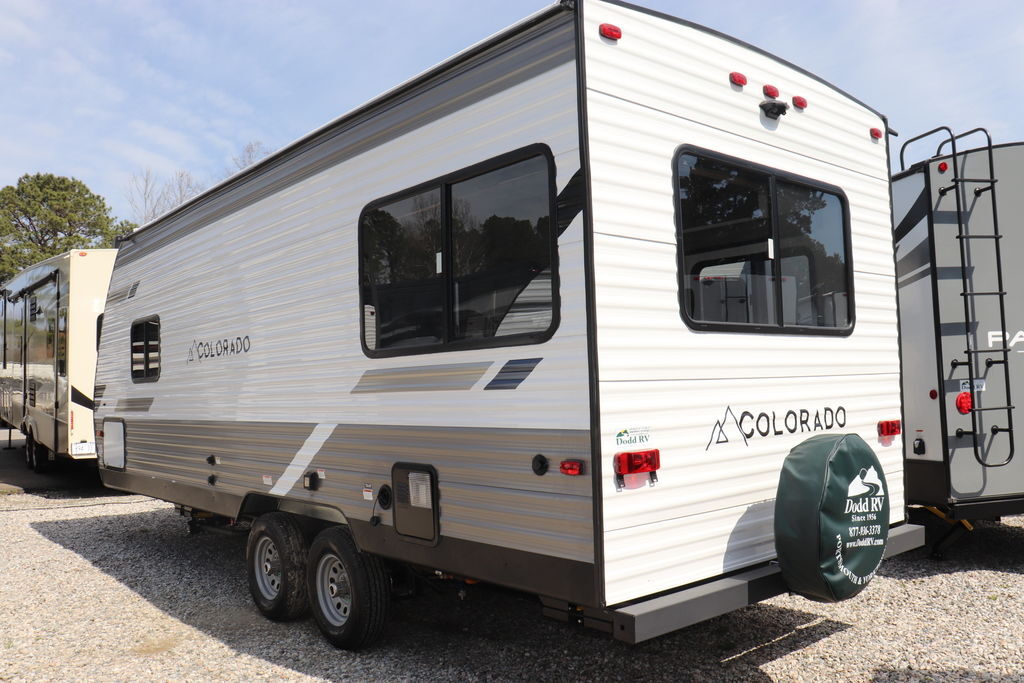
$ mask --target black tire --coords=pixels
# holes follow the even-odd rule
[[[253,523],[247,540],[246,559],[249,589],[256,605],[263,615],[275,621],[286,621],[295,619],[304,614],[308,607],[306,588],[306,546],[303,534],[295,518],[284,512],[270,512],[261,516]]]
[[[49,460],[49,449],[44,445],[36,442],[30,438],[26,440],[26,456],[30,468],[36,473],[45,473],[49,471],[51,467],[51,463]]]
[[[379,637],[385,625],[390,604],[389,582],[384,562],[378,557],[358,551],[349,530],[344,527],[336,526],[324,530],[315,538],[310,549],[307,566],[307,586],[311,610],[319,628],[327,640],[339,648],[355,650],[370,644]]]
[[[30,433],[25,435],[24,456],[25,464],[28,469],[32,469],[33,466],[32,461],[32,454],[34,447],[34,441]]]

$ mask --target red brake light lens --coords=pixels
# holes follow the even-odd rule
[[[654,472],[660,469],[660,451],[656,449],[641,451],[616,453],[614,458],[615,474],[620,475]]]
[[[806,98],[799,96],[795,96],[792,98],[792,102],[795,107],[799,109],[806,109],[808,105]]]
[[[886,420],[878,422],[878,435],[884,437],[888,437],[900,435],[902,431],[901,426],[901,420]]]
[[[955,398],[955,404],[958,411],[962,414],[967,414],[971,412],[973,408],[973,397],[971,392],[962,392]]]
[[[745,86],[747,83],[747,77],[743,74],[739,72],[734,72],[729,73],[730,82],[735,85],[740,86]]]
[[[611,40],[619,40],[622,36],[622,32],[620,28],[611,24],[604,23],[600,25],[599,30],[601,36]]]
[[[775,86],[767,84],[763,86],[763,93],[766,97],[773,98],[777,98],[779,95],[779,89]]]
[[[563,474],[571,476],[579,476],[584,474],[584,462],[579,460],[563,460],[560,464],[559,471]]]

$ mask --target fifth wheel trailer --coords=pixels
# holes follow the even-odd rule
[[[25,269],[0,286],[0,425],[21,430],[26,436],[26,463],[38,472],[45,470],[58,458],[96,459],[93,417],[93,387],[99,319],[102,314],[116,251],[112,249],[90,249],[73,251],[49,258]]]
[[[386,617],[392,569],[404,565],[503,585],[541,595],[546,615],[594,626],[634,643],[789,590],[825,601],[849,597],[866,585],[883,557],[921,544],[921,528],[904,523],[900,386],[886,122],[880,114],[822,80],[751,46],[690,23],[621,2],[586,0],[554,4],[328,124],[134,233],[120,246],[112,278],[97,370],[101,473],[106,485],[171,501],[192,518],[250,530],[246,561],[253,600],[268,618],[292,619],[309,605],[323,634],[337,646],[358,647],[378,636]]]
[[[957,134],[944,126],[907,141],[901,153],[901,166],[908,146],[918,149],[928,142],[936,153],[893,177],[894,235],[896,246],[907,445],[906,462],[907,502],[932,508],[953,520],[985,519],[1024,512],[1024,452],[1013,425],[1021,420],[1015,405],[1024,394],[1024,311],[1017,297],[1024,297],[1024,277],[1016,262],[1024,251],[1024,234],[1020,229],[1020,217],[1024,212],[1024,143],[994,145],[984,128]],[[962,152],[967,141],[981,145]]]

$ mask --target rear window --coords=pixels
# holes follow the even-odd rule
[[[848,334],[853,327],[852,272],[849,256],[849,224],[845,198],[840,189],[700,150],[685,148],[676,156],[677,230],[681,313],[686,323],[695,329],[820,334]]]

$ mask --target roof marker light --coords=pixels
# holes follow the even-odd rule
[[[734,72],[729,73],[730,82],[734,85],[741,86],[741,87],[746,85],[748,81],[745,75],[739,72]]]
[[[616,41],[622,38],[622,32],[620,28],[612,24],[604,23],[599,26],[599,31],[601,36],[607,39]]]
[[[806,98],[799,96],[794,96],[792,99],[793,106],[801,110],[806,109],[808,105]]]
[[[767,84],[763,86],[763,94],[767,97],[771,98],[775,98],[779,97],[779,89],[775,86]]]
[[[874,139],[881,139],[883,136],[883,131],[878,128],[870,128],[870,136]]]
[[[949,167],[947,162],[943,161],[938,164],[938,170],[940,173],[944,173],[947,171]]]

